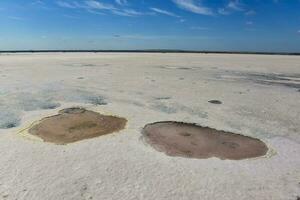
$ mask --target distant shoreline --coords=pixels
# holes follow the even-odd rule
[[[7,53],[189,53],[210,54],[244,54],[265,55],[293,55],[300,56],[300,53],[296,53],[294,52],[290,53],[282,52],[258,52],[244,51],[246,52],[240,51],[200,51],[180,50],[21,50],[11,51],[7,50],[9,51],[0,51],[0,54]]]

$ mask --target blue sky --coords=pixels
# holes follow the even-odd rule
[[[0,50],[75,49],[172,49],[197,50],[245,51],[300,52],[300,0],[30,0],[0,0]]]

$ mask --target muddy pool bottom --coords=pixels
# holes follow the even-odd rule
[[[192,124],[177,122],[156,122],[158,123],[149,124],[145,126],[142,133],[146,141],[158,151],[164,152],[168,155],[203,159],[212,157],[216,157],[222,159],[238,160],[263,156],[267,153],[268,149],[266,145],[261,141],[257,139],[245,136],[217,130]]]
[[[108,134],[124,129],[127,122],[126,118],[121,118],[113,116],[108,116],[97,113],[98,112],[89,111],[83,108],[68,108],[60,111],[59,110],[59,114],[42,119],[41,122],[35,125],[29,129],[29,133],[42,139],[46,142],[49,142],[59,144],[65,144],[74,142],[85,139],[92,138]]]

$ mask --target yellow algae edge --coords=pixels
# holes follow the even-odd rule
[[[30,128],[31,128],[36,125],[40,123],[43,119],[39,120],[33,122],[28,126],[27,126],[24,128],[18,131],[17,134],[20,135],[20,136],[30,140],[40,142],[45,142],[40,138],[38,137],[33,135],[28,132]]]

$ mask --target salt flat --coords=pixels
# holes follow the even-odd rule
[[[2,154],[0,158],[0,199],[28,199],[32,200],[83,199],[184,199],[253,199],[296,200],[300,192],[300,56],[261,55],[195,54],[129,53],[38,53],[33,54],[0,54],[0,147]],[[264,157],[234,161],[215,158],[203,159],[194,159],[168,156],[155,150],[142,139],[141,130],[146,124],[159,121],[180,121],[187,122],[257,138],[266,143],[269,149],[268,154]],[[23,133],[31,124],[45,117],[57,114],[60,109],[79,106],[101,113],[127,118],[127,124],[125,129],[112,134],[64,145],[58,145],[37,140]],[[219,100],[222,104],[210,104],[211,100]]]

